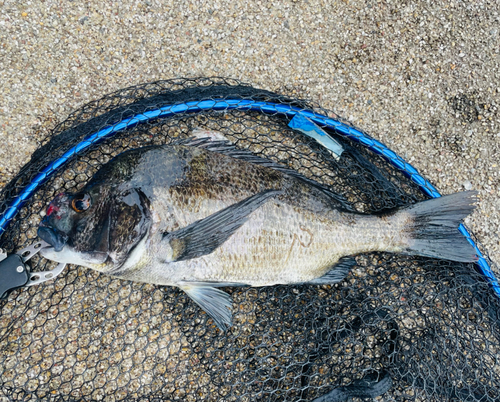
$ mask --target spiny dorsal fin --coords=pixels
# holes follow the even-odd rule
[[[306,183],[327,195],[338,204],[338,207],[347,211],[355,211],[345,198],[340,195],[333,192],[325,186],[313,180],[306,177],[292,169],[283,166],[271,160],[258,156],[247,150],[243,150],[238,148],[228,140],[213,140],[210,138],[200,138],[193,137],[186,139],[177,141],[172,145],[181,145],[192,146],[204,149],[208,151],[218,153],[248,162],[273,169]]]

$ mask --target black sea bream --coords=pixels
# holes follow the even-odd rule
[[[38,231],[40,237],[53,246],[40,251],[43,256],[54,261],[81,265],[119,278],[181,288],[212,317],[221,330],[231,326],[231,301],[229,295],[217,288],[225,286],[265,286],[279,284],[331,284],[341,281],[355,263],[353,256],[360,253],[376,251],[418,255],[467,262],[476,261],[475,250],[458,230],[459,222],[473,210],[476,192],[458,193],[423,202],[382,215],[368,215],[349,211],[340,197],[319,184],[279,165],[235,148],[222,140],[196,139],[169,145],[148,147],[126,151],[105,164],[78,194],[60,194],[50,204]]]

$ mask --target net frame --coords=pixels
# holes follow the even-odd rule
[[[105,105],[106,99],[88,104],[53,131],[57,134],[33,155],[32,161],[21,170],[20,175],[26,172],[39,159],[44,159],[59,143],[61,147],[55,161],[47,166],[37,167],[27,174],[28,180],[22,181],[19,176],[6,186],[1,194],[0,210],[3,214],[2,225],[3,235],[0,240],[4,240],[8,234],[8,226],[22,206],[51,176],[57,174],[65,163],[69,162],[90,146],[98,145],[105,139],[145,122],[169,115],[177,117],[183,114],[194,114],[200,111],[213,110],[215,106],[221,112],[233,110],[246,111],[263,111],[272,116],[283,116],[288,119],[299,113],[307,117],[333,134],[348,137],[379,155],[402,172],[428,196],[435,197],[439,196],[437,190],[412,167],[396,154],[380,143],[332,113],[303,101],[285,97],[265,91],[259,90],[232,80],[213,78],[209,79],[182,79],[148,84],[144,86],[134,87],[117,92],[122,95],[128,91],[131,102],[124,105]],[[206,98],[178,101],[174,90],[169,96],[170,107],[138,113],[135,105],[140,104],[141,108],[148,107],[148,91],[155,92],[149,88],[178,85],[183,87],[183,97],[186,98],[186,89],[195,88],[198,96],[200,91],[206,90]],[[87,134],[74,143],[66,142],[78,130],[86,132],[84,125],[98,121],[101,126],[107,119],[109,126],[96,133]],[[488,264],[487,256],[482,258],[479,266],[498,296],[498,284]],[[377,309],[362,316],[362,320],[368,325],[384,317],[384,309]],[[302,389],[298,396],[299,400],[311,400],[310,395],[315,395],[313,390]],[[456,390],[446,390],[446,395],[452,400],[465,396]],[[425,388],[417,377],[405,379],[406,381]],[[354,319],[347,327],[353,332],[360,324]],[[389,342],[386,346],[391,360],[396,358]],[[97,109],[109,111],[101,115],[92,115],[92,111]],[[269,393],[276,396],[275,400],[281,400],[279,395],[282,391],[278,389]],[[342,329],[332,341],[342,340]],[[466,229],[462,227],[461,231],[474,244]],[[307,374],[308,364],[302,366],[303,375]],[[490,315],[499,317],[497,311],[487,311]],[[117,108],[122,119],[116,122]],[[268,291],[278,296],[282,290]],[[345,391],[343,396],[353,396],[357,395]],[[316,329],[321,335],[322,327],[318,325]],[[389,329],[389,333],[394,333],[397,329]],[[42,175],[37,171],[46,168]],[[24,399],[23,395],[19,394],[17,399]],[[429,397],[436,397],[431,392]],[[267,294],[259,291],[258,294]],[[482,400],[478,398],[469,400]],[[153,103],[160,101],[155,99]]]
[[[10,220],[15,217],[25,201],[33,195],[37,189],[70,160],[82,152],[119,132],[156,119],[167,119],[175,115],[198,113],[204,111],[213,110],[222,112],[231,110],[246,111],[255,111],[270,115],[282,115],[290,119],[297,115],[307,118],[326,130],[358,142],[372,151],[380,155],[399,170],[413,182],[417,184],[423,193],[433,198],[442,196],[437,189],[427,180],[419,174],[418,170],[382,143],[376,140],[363,131],[354,127],[343,119],[335,119],[308,109],[297,106],[269,101],[258,101],[254,99],[234,98],[226,98],[222,99],[201,99],[178,103],[167,104],[156,109],[134,115],[112,124],[84,138],[81,142],[67,150],[62,156],[56,159],[43,169],[10,203],[0,217],[0,236],[5,232]],[[459,230],[475,248],[479,259],[477,263],[481,273],[485,276],[500,298],[500,286],[488,262],[472,238],[468,230],[461,224]]]

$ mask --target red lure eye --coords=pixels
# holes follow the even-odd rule
[[[53,212],[58,210],[59,209],[53,206],[54,205],[49,205],[48,210],[47,208],[46,215],[48,216],[52,214]]]
[[[75,196],[71,202],[71,205],[73,209],[77,212],[82,212],[88,209],[91,205],[91,200],[90,195],[86,194],[80,194]]]
[[[64,193],[60,193],[52,200],[47,209],[46,214],[48,216],[55,214],[57,218],[58,214],[59,210],[60,210],[61,200],[67,200],[67,195]]]

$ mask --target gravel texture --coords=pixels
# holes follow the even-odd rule
[[[234,1],[180,2],[151,0],[147,1],[28,1],[0,0],[0,185],[10,180],[38,146],[38,141],[73,110],[112,91],[138,83],[183,76],[224,76],[241,79],[258,87],[313,100],[345,117],[404,157],[444,194],[470,189],[480,190],[479,209],[466,221],[495,262],[500,262],[500,202],[498,157],[500,153],[499,5],[498,1],[422,1],[417,3],[394,1],[308,1],[246,2]]]

